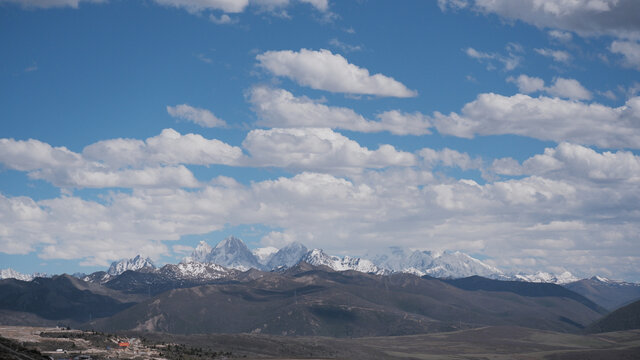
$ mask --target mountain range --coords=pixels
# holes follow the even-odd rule
[[[109,288],[132,293],[153,295],[168,290],[206,284],[212,281],[234,281],[245,272],[251,269],[282,272],[302,262],[317,266],[323,266],[335,271],[352,270],[370,274],[383,275],[403,273],[446,279],[457,279],[475,276],[500,280],[559,284],[610,310],[640,298],[640,284],[621,282],[598,277],[579,280],[568,272],[558,275],[541,272],[534,274],[507,274],[499,269],[461,252],[455,251],[446,251],[439,253],[428,251],[409,251],[400,247],[391,247],[383,254],[367,254],[364,258],[348,256],[341,257],[329,255],[320,249],[310,249],[297,241],[278,249],[271,247],[251,250],[238,238],[230,236],[213,247],[204,241],[200,242],[190,255],[177,264],[168,264],[158,269],[150,259],[139,256],[114,262],[107,270],[88,274],[73,274],[78,278],[90,283],[108,284]],[[0,273],[0,278],[12,278],[27,281],[47,275],[41,274],[24,275],[7,268]]]

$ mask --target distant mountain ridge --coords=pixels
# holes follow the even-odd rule
[[[128,271],[156,272],[161,277],[168,277],[175,281],[201,282],[226,276],[230,270],[243,271],[254,269],[264,271],[285,270],[303,261],[316,266],[326,266],[336,271],[351,270],[374,274],[410,273],[415,275],[451,279],[479,276],[492,279],[561,284],[600,304],[604,301],[606,309],[611,309],[640,297],[640,287],[630,283],[619,282],[597,277],[599,284],[587,286],[569,272],[556,275],[543,272],[532,274],[508,274],[493,266],[460,251],[446,251],[439,253],[419,250],[411,251],[396,246],[388,248],[386,252],[374,254],[368,254],[363,257],[346,256],[340,257],[327,254],[321,249],[310,249],[298,242],[293,242],[279,249],[271,247],[250,250],[241,239],[231,236],[212,246],[202,240],[189,256],[185,257],[179,264],[171,265],[170,270],[159,270],[150,259],[139,255],[131,259],[124,259],[113,262],[107,271],[99,271],[89,275],[81,274],[73,275],[86,281],[103,284]],[[0,271],[0,278],[14,278],[27,281],[44,274],[26,275],[8,269]],[[610,299],[610,303],[606,303],[607,294],[600,296],[596,293],[613,288],[620,298]]]
[[[565,283],[569,279],[577,279],[567,272],[559,276],[547,273],[508,275],[499,269],[460,251],[445,251],[441,253],[436,253],[429,251],[408,251],[400,247],[389,247],[387,252],[381,254],[367,255],[363,257],[346,256],[340,257],[327,254],[321,249],[309,249],[304,245],[298,242],[291,243],[276,251],[272,248],[257,249],[252,252],[240,239],[232,236],[223,240],[214,247],[202,240],[189,257],[184,257],[183,262],[189,262],[194,261],[206,263],[214,263],[224,267],[244,271],[252,268],[264,271],[282,270],[293,266],[301,261],[314,265],[323,265],[337,271],[352,270],[375,274],[408,273],[420,276],[428,275],[439,278],[462,278],[476,275],[494,279],[539,282]]]

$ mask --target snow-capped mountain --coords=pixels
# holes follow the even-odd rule
[[[376,266],[369,260],[354,257],[346,256],[342,258],[328,255],[320,249],[315,249],[310,251],[301,258],[301,260],[310,264],[318,266],[323,265],[337,271],[353,270],[366,273],[383,274],[387,272],[387,271]]]
[[[553,274],[546,272],[539,271],[534,274],[517,274],[513,276],[516,280],[530,282],[543,283],[566,284],[574,282],[580,280],[569,272],[567,270],[561,274]]]
[[[388,252],[373,256],[373,263],[380,268],[393,272],[410,273],[421,276],[426,275],[443,278],[460,278],[475,275],[492,278],[505,278],[502,271],[481,261],[459,251],[448,251],[438,254],[428,251],[417,251],[410,252],[400,247],[395,246],[389,248]]]
[[[188,263],[191,262],[198,262],[205,263],[207,257],[211,252],[213,248],[208,244],[204,241],[200,241],[198,245],[189,257],[185,257],[182,262]]]
[[[271,259],[279,250],[277,248],[269,246],[269,247],[258,248],[253,250],[252,252],[253,254],[261,265],[266,266],[266,265]]]
[[[345,256],[341,257],[328,255],[321,249],[308,250],[306,246],[298,242],[291,243],[279,250],[273,247],[267,247],[251,250],[238,238],[230,236],[213,247],[202,240],[191,255],[183,259],[180,264],[168,264],[157,270],[150,259],[139,256],[114,262],[107,272],[98,272],[82,277],[84,281],[106,283],[128,270],[151,272],[173,280],[214,280],[236,275],[252,268],[265,271],[290,268],[302,261],[317,266],[326,266],[337,271],[353,270],[373,274],[409,273],[420,276],[428,275],[439,278],[462,278],[475,275],[500,280],[512,280],[566,284],[579,280],[568,271],[558,275],[542,272],[527,274],[521,273],[508,275],[499,269],[459,251],[446,251],[439,253],[428,251],[411,251],[397,246],[391,247],[386,252],[360,257]],[[43,274],[26,275],[18,273],[10,269],[0,271],[0,278],[14,278],[28,280]],[[600,277],[591,278],[603,283],[629,285]]]
[[[298,242],[294,242],[287,245],[276,252],[266,264],[266,270],[272,270],[278,268],[288,268],[293,266],[298,263],[301,259],[308,251],[307,247],[302,244]]]
[[[164,276],[172,279],[189,280],[213,280],[223,278],[233,273],[233,271],[216,264],[210,263],[204,263],[196,261],[191,261],[189,262],[182,262],[176,265],[168,264],[162,267],[159,271]]]
[[[47,277],[47,275],[42,273],[24,274],[16,271],[10,268],[6,268],[8,269],[4,269],[0,270],[0,279],[13,279],[25,281],[30,281],[37,277]]]
[[[216,245],[206,257],[204,262],[217,264],[229,268],[245,271],[253,268],[258,269],[262,268],[256,257],[240,239],[230,236]]]
[[[377,266],[392,272],[412,273],[418,275],[425,275],[428,268],[433,261],[433,257],[429,251],[417,251],[410,252],[401,247],[395,246],[389,248],[388,252],[365,257],[372,257],[372,262]]]
[[[436,257],[425,271],[425,274],[433,277],[444,278],[459,278],[477,275],[490,278],[501,278],[505,276],[502,271],[468,255],[458,251],[453,252],[449,251],[445,251],[440,256]]]
[[[111,276],[116,276],[121,274],[129,270],[137,271],[143,269],[152,270],[156,268],[150,258],[144,258],[138,254],[137,256],[131,259],[122,259],[118,261],[112,263],[110,267],[106,273]]]

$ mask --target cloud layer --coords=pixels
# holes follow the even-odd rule
[[[264,142],[274,155],[259,161],[271,162],[273,166],[315,168],[322,171],[304,171],[295,175],[243,185],[230,178],[217,177],[191,192],[178,187],[159,189],[134,188],[131,192],[113,192],[103,204],[70,196],[38,201],[23,197],[0,196],[1,247],[8,253],[24,253],[38,249],[42,258],[84,259],[87,263],[105,264],[112,259],[132,254],[116,245],[125,241],[153,255],[169,252],[166,242],[188,234],[203,234],[232,225],[260,223],[275,229],[284,237],[303,240],[311,246],[321,246],[330,251],[348,248],[379,249],[391,243],[417,248],[452,249],[480,252],[493,258],[496,265],[525,271],[543,268],[549,270],[564,268],[580,274],[633,274],[640,264],[640,257],[635,241],[640,229],[637,207],[640,195],[640,157],[628,152],[599,152],[580,145],[563,143],[521,162],[501,158],[492,168],[499,174],[519,174],[519,179],[494,180],[483,184],[467,179],[456,179],[431,173],[434,165],[467,169],[482,167],[482,161],[450,149],[424,149],[413,155],[390,149],[369,150],[327,129],[287,130],[257,130],[246,140],[248,148],[260,151]],[[339,166],[372,168],[344,177],[328,174]],[[337,153],[347,154],[336,161]]]

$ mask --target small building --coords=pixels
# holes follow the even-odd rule
[[[120,341],[118,344],[119,347],[125,349],[129,347],[130,345],[130,343],[126,341]]]

